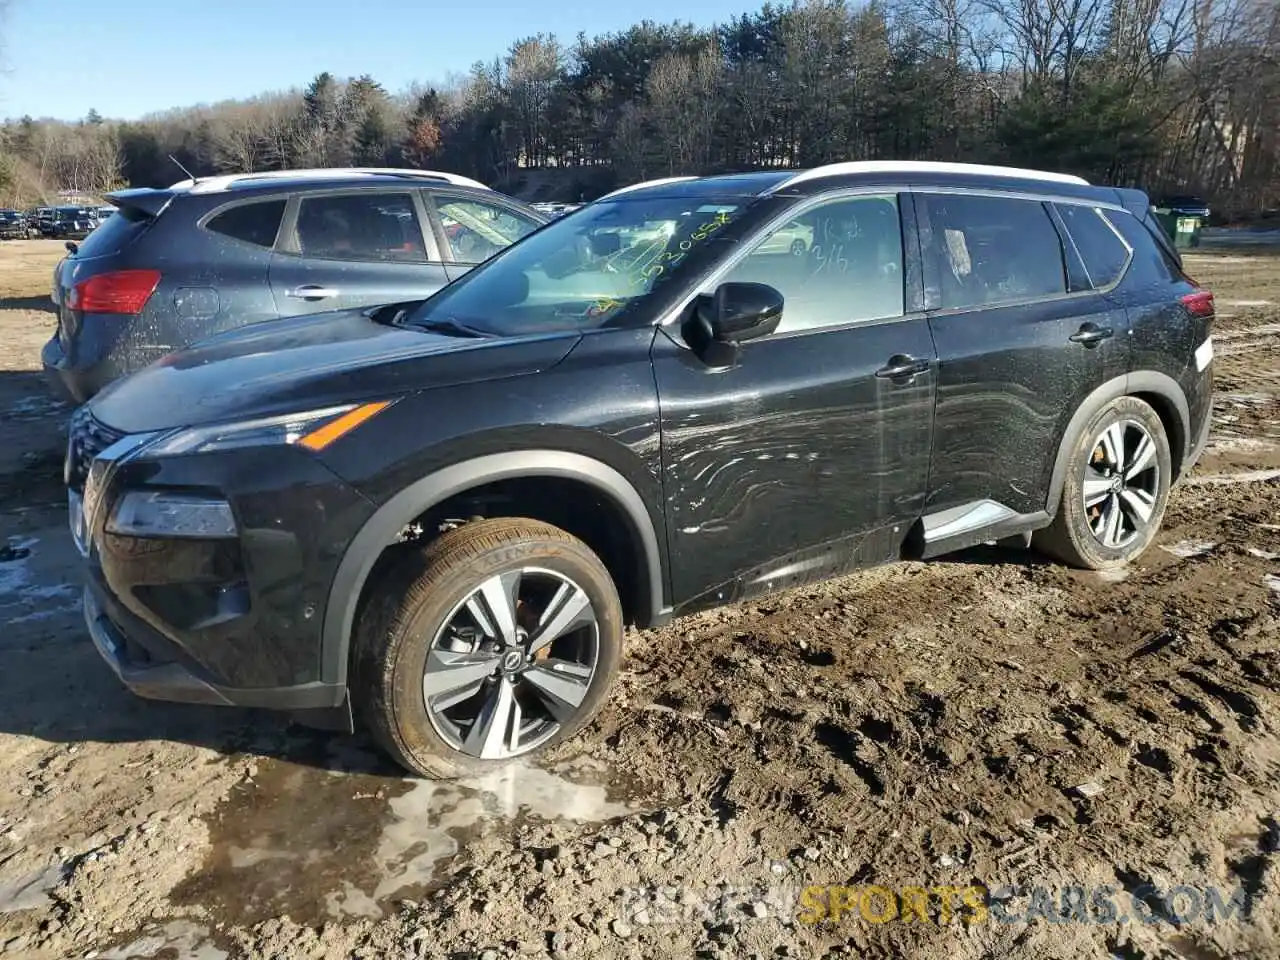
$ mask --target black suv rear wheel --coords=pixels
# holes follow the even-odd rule
[[[1063,486],[1061,502],[1052,524],[1035,535],[1036,546],[1070,565],[1099,570],[1121,567],[1145,551],[1157,532],[1167,504],[1172,475],[1172,462],[1168,439],[1159,416],[1150,405],[1135,397],[1121,397],[1110,402],[1092,418],[1077,438]]]
[[[445,534],[397,567],[371,598],[359,626],[352,688],[356,707],[380,744],[405,767],[427,777],[448,778],[486,772],[502,762],[541,751],[572,736],[597,713],[617,671],[623,640],[622,610],[615,587],[603,563],[583,542],[554,526],[528,519],[495,519],[474,522]]]

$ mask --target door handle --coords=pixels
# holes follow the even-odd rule
[[[287,292],[286,296],[293,299],[312,300],[318,300],[336,297],[340,294],[338,289],[312,284],[300,286]]]
[[[1082,344],[1088,347],[1093,347],[1103,340],[1113,336],[1113,330],[1109,327],[1100,327],[1092,323],[1084,323],[1078,331],[1069,337],[1070,341]]]
[[[929,359],[917,359],[907,355],[898,354],[891,357],[886,365],[874,372],[877,378],[897,380],[914,376],[928,371],[931,365]]]

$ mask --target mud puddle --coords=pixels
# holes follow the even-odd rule
[[[206,929],[186,920],[176,920],[146,930],[120,945],[96,954],[97,960],[226,960],[231,954],[219,947],[216,941]]]
[[[173,904],[199,906],[219,921],[247,925],[283,915],[308,926],[355,917],[384,918],[396,900],[421,897],[439,886],[454,857],[469,841],[496,833],[514,834],[531,821],[567,820],[585,824],[599,824],[643,810],[650,789],[584,757],[545,768],[516,764],[479,778],[443,782],[401,777],[398,769],[358,741],[337,737],[327,742],[326,755],[319,763],[265,760],[254,777],[238,785],[209,820],[213,852],[203,869],[174,889]]]

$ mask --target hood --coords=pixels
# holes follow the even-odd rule
[[[270,321],[233,330],[171,354],[132,375],[112,383],[88,403],[95,418],[116,430],[133,433],[256,417],[397,396],[424,389],[535,373],[558,363],[581,338],[577,331],[516,337],[472,338],[391,326],[372,320],[377,310],[361,309]]]

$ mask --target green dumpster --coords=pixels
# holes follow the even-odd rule
[[[1172,240],[1176,249],[1185,249],[1199,246],[1201,229],[1203,225],[1203,218],[1199,216],[1186,215],[1170,208],[1156,207],[1153,211],[1158,221]]]

